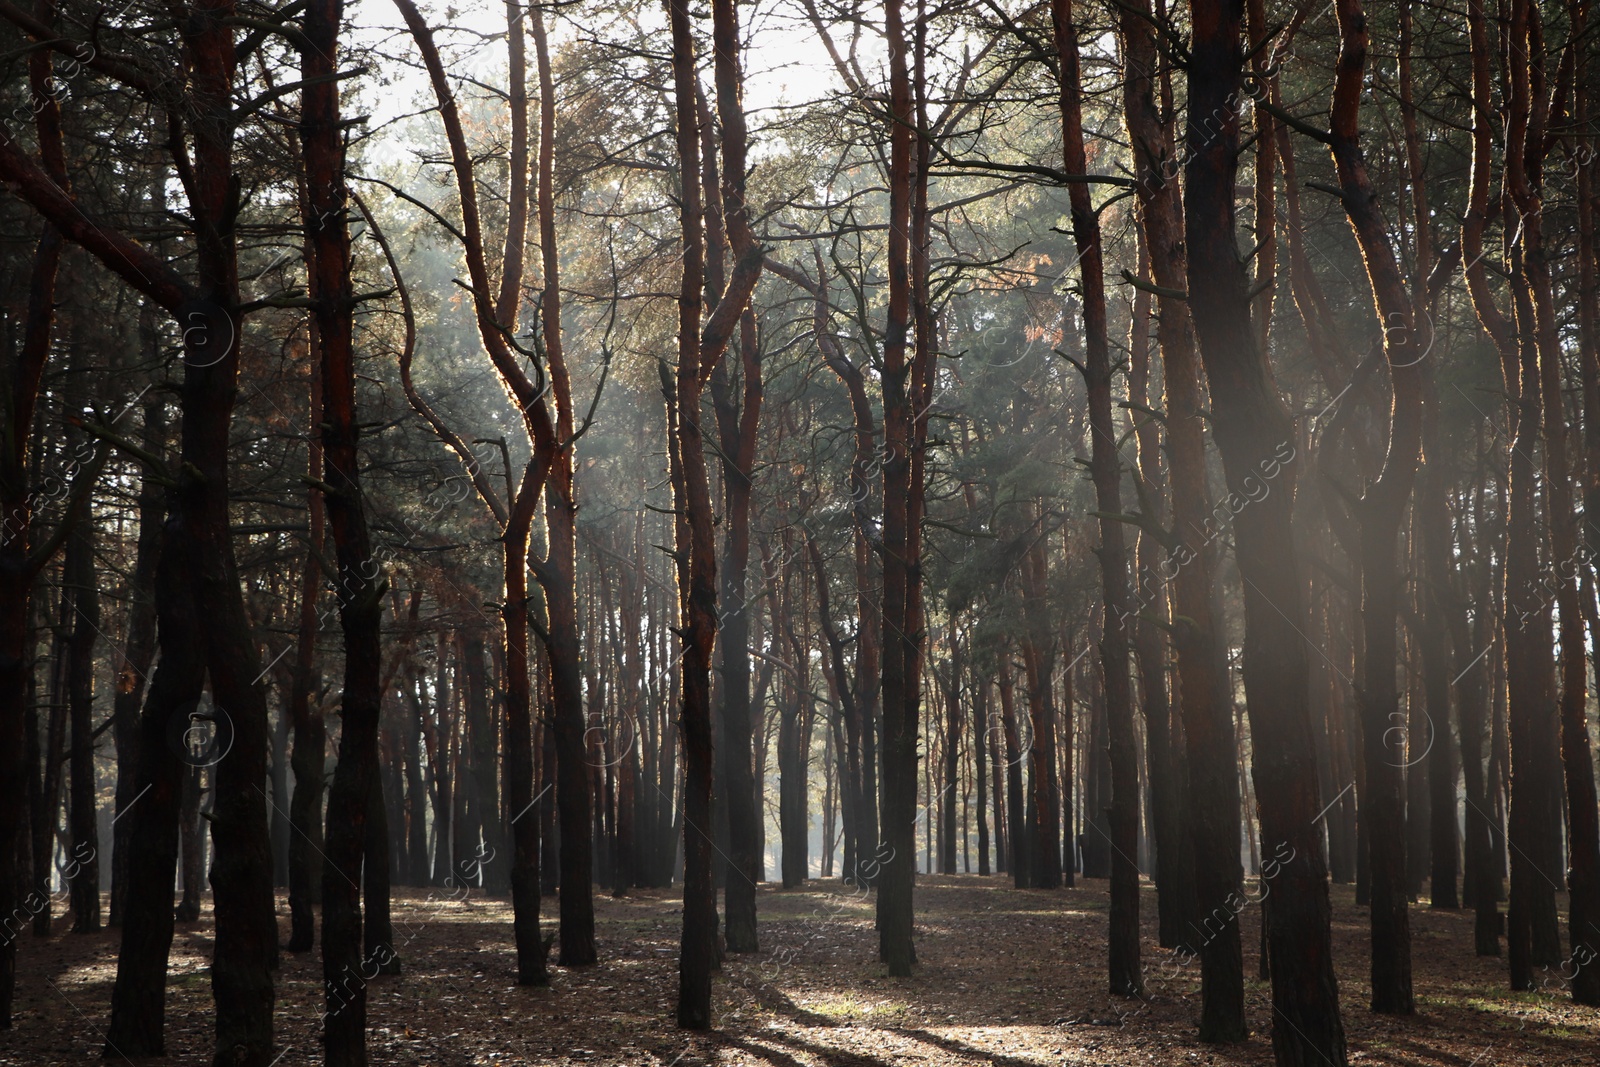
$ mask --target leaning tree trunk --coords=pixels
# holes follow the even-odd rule
[[[532,703],[528,641],[530,602],[527,585],[532,520],[561,444],[542,391],[522,368],[527,352],[513,347],[514,325],[521,299],[523,250],[527,221],[526,177],[528,169],[525,92],[512,101],[512,183],[498,300],[491,282],[479,210],[475,167],[453,91],[431,29],[412,0],[394,0],[423,57],[448,140],[462,217],[462,249],[471,281],[479,338],[504,386],[515,398],[533,447],[517,488],[502,502],[464,441],[447,427],[417,393],[408,376],[415,335],[407,297],[389,248],[384,250],[407,313],[407,342],[400,365],[408,400],[459,458],[478,492],[500,524],[504,597],[501,609],[505,687],[504,765],[505,811],[512,848],[511,883],[519,985],[546,985],[548,944],[540,936],[539,922],[541,813],[535,811]],[[521,13],[508,8],[508,36],[514,70],[522,68],[524,40]]]

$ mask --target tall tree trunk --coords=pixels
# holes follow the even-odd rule
[[[1234,198],[1238,161],[1242,65],[1240,0],[1195,0],[1188,72],[1188,125],[1185,171],[1185,226],[1189,304],[1211,392],[1214,430],[1230,489],[1241,505],[1235,517],[1238,562],[1244,586],[1245,626],[1243,674],[1255,757],[1252,770],[1264,842],[1287,857],[1277,870],[1267,922],[1274,1012],[1273,1045],[1279,1065],[1345,1064],[1346,1054],[1331,952],[1330,911],[1324,858],[1315,821],[1320,804],[1310,720],[1307,651],[1297,632],[1305,623],[1304,593],[1293,536],[1294,428],[1251,327],[1246,273],[1237,249]]]
[[[187,74],[186,109],[191,143],[183,154],[190,215],[195,221],[196,286],[127,235],[89,219],[62,187],[9,140],[0,145],[0,169],[15,191],[59,229],[181,321],[184,345],[180,466],[170,523],[172,554],[184,560],[191,599],[206,604],[207,626],[188,631],[198,642],[229,744],[215,771],[218,798],[211,825],[216,854],[212,874],[217,924],[211,977],[216,1000],[216,1060],[252,1067],[264,1067],[272,1058],[273,969],[277,951],[271,889],[271,863],[264,790],[269,742],[264,692],[256,686],[261,671],[244,607],[228,520],[228,441],[237,383],[241,320],[233,226],[238,203],[232,160],[236,64],[232,0],[197,0],[179,25]],[[149,980],[137,994],[120,980],[131,942],[125,937],[108,1039],[128,1055],[132,1044],[116,1041],[119,1014],[126,1019],[127,998],[161,988]],[[157,711],[164,727],[167,714],[198,695],[200,682],[184,670],[183,692],[165,691]],[[135,952],[160,950],[160,960],[147,956],[129,970],[146,974],[164,967],[168,936],[133,942]],[[156,1018],[140,1025],[142,1040],[160,1042],[160,999],[156,999]],[[140,819],[156,813],[154,805],[140,809]],[[151,912],[148,900],[138,910],[143,917]]]
[[[29,782],[37,773],[25,757],[26,721],[32,717],[27,683],[32,670],[32,586],[43,561],[29,556],[32,502],[28,474],[35,409],[43,370],[51,347],[57,275],[63,244],[62,233],[47,221],[36,245],[30,271],[26,315],[21,344],[7,347],[12,356],[3,369],[5,390],[0,411],[5,435],[0,454],[0,507],[4,511],[0,535],[0,914],[7,917],[6,935],[0,945],[0,1029],[10,1029],[16,974],[16,942],[9,918],[19,914],[17,855],[25,848]],[[58,94],[50,91],[54,78],[51,53],[38,47],[28,56],[29,88],[33,102],[35,126],[49,178],[65,189],[67,180],[61,133]],[[54,5],[47,0],[36,0],[34,11],[46,24],[54,22]]]
[[[33,869],[36,891],[44,896],[44,906],[34,915],[33,932],[36,937],[48,937],[53,931],[53,872],[56,868],[63,781],[68,753],[67,746],[68,707],[66,699],[66,638],[70,625],[70,600],[67,589],[61,588],[56,599],[56,613],[49,631],[44,707],[47,711],[43,742],[43,758],[37,799],[30,805]]]
[[[67,647],[67,693],[71,731],[70,767],[71,781],[69,818],[71,837],[69,886],[74,932],[95,932],[101,927],[100,874],[93,716],[95,651],[101,616],[94,561],[95,534],[91,519],[86,514],[74,523],[68,538],[62,576],[73,611]]]
[[[973,681],[972,722],[972,771],[976,792],[974,814],[976,825],[976,841],[978,856],[978,875],[985,877],[991,874],[989,821],[987,813],[989,801],[988,733],[989,729],[989,683],[980,670],[975,668]]]
[[[1418,478],[1415,516],[1426,582],[1421,594],[1419,636],[1424,672],[1425,710],[1430,726],[1427,759],[1429,798],[1430,907],[1452,909],[1459,906],[1456,879],[1458,860],[1455,747],[1449,730],[1451,662],[1450,633],[1445,605],[1454,601],[1449,589],[1454,579],[1449,540],[1449,522],[1445,498],[1449,486],[1438,422],[1439,408],[1434,361],[1421,362],[1421,468]],[[1412,50],[1415,38],[1413,4],[1407,0],[1401,6],[1399,63],[1400,93],[1414,236],[1412,292],[1421,295],[1434,282],[1433,243],[1423,153],[1415,103]],[[1425,307],[1432,322],[1434,301],[1430,290]]]
[[[160,484],[146,470],[141,477],[138,501],[138,530],[133,573],[128,584],[129,608],[124,645],[117,657],[116,691],[113,700],[113,733],[117,759],[111,895],[109,925],[120,928],[126,907],[131,859],[133,821],[122,819],[137,798],[138,718],[156,648],[156,622],[154,588],[165,508]],[[166,445],[165,400],[158,395],[147,397],[143,406],[143,448],[153,456],[163,455]],[[146,333],[147,348],[153,347],[153,324],[141,314],[141,334]]]
[[[469,768],[478,805],[483,815],[482,823],[483,843],[478,866],[482,870],[484,890],[494,893],[502,892],[509,886],[503,875],[504,863],[496,864],[495,859],[505,853],[504,829],[500,813],[500,797],[496,769],[496,726],[489,699],[489,682],[484,668],[485,646],[482,635],[474,632],[462,635],[458,645],[463,671],[462,683],[469,722],[472,752]]]
[[[1018,638],[1025,672],[1032,739],[1028,754],[1029,759],[1032,809],[1029,884],[1037,888],[1060,888],[1062,880],[1059,783],[1057,777],[1057,717],[1054,696],[1055,643],[1045,598],[1048,585],[1046,545],[1049,534],[1042,511],[1035,502],[1027,503],[1034,520],[1023,534],[1029,541],[1021,562],[1020,582],[1023,590],[1024,629]]]
[[[507,484],[507,499],[501,500],[464,441],[447,428],[416,392],[409,381],[409,363],[415,332],[409,316],[402,373],[410,402],[458,457],[501,527],[503,602],[501,609],[505,687],[504,760],[505,807],[513,853],[511,877],[519,985],[547,984],[546,951],[539,928],[541,814],[531,810],[536,803],[528,630],[530,622],[527,580],[532,520],[561,444],[543,394],[523,369],[524,352],[511,346],[522,287],[523,246],[527,223],[526,180],[528,165],[525,106],[513,107],[512,191],[498,297],[489,277],[473,160],[452,89],[431,30],[412,0],[394,0],[422,55],[445,128],[462,211],[463,249],[471,281],[479,338],[502,382],[515,399],[534,449],[515,490]],[[524,68],[521,12],[508,9],[508,38],[515,68]],[[578,767],[579,791],[587,798],[586,777]]]
[[[753,782],[750,632],[752,615],[746,585],[750,551],[750,510],[762,399],[761,344],[754,312],[747,309],[741,317],[740,344],[742,397],[735,400],[724,361],[710,380],[719,434],[724,501],[723,514],[724,544],[721,572],[721,694],[724,747],[721,756],[728,797],[729,864],[725,888],[725,923],[727,947],[732,953],[757,951],[756,890],[760,864],[759,825],[763,810]],[[719,41],[717,47],[737,47],[737,41]]]
[[[801,748],[801,722],[805,697],[803,681],[796,679],[789,688],[789,696],[779,708],[780,721],[778,744],[780,781],[779,814],[781,849],[782,881],[784,888],[794,888],[803,884],[809,875],[808,834],[805,801],[807,782],[807,755]]]
[[[1134,857],[1138,847],[1140,808],[1138,763],[1132,707],[1128,623],[1131,616],[1120,487],[1121,474],[1111,402],[1112,371],[1107,326],[1100,227],[1088,184],[1079,181],[1070,186],[1072,230],[1080,271],[1086,358],[1080,367],[1088,393],[1091,452],[1090,467],[1095,489],[1101,543],[1095,551],[1100,565],[1104,612],[1100,656],[1106,701],[1112,780],[1110,815],[1111,855],[1109,981],[1112,994],[1136,996],[1142,991],[1139,933],[1139,870]],[[1072,0],[1052,0],[1055,45],[1060,57],[1059,102],[1062,117],[1064,169],[1069,175],[1086,175],[1077,33]]]
[[[271,860],[264,788],[269,742],[265,690],[257,684],[262,671],[246,613],[229,524],[229,438],[239,370],[241,323],[237,264],[232,239],[237,190],[233,169],[231,121],[236,62],[232,0],[201,0],[184,30],[192,65],[190,79],[202,118],[195,120],[192,210],[203,235],[197,242],[197,276],[204,284],[199,305],[180,311],[186,340],[178,517],[186,542],[173,553],[190,572],[196,606],[204,605],[206,625],[199,629],[211,691],[231,746],[213,767],[214,800],[209,821],[213,851],[210,877],[217,925],[211,976],[216,1005],[216,1067],[267,1067],[273,1058],[273,975],[278,951],[271,882]]]
[[[1518,427],[1519,355],[1511,324],[1498,306],[1488,283],[1483,239],[1491,213],[1491,183],[1499,120],[1493,111],[1491,93],[1491,53],[1481,0],[1469,0],[1466,9],[1471,67],[1473,112],[1472,137],[1473,150],[1468,209],[1461,226],[1463,269],[1474,312],[1497,349],[1514,433]],[[1499,772],[1505,762],[1498,758],[1505,733],[1500,727],[1504,695],[1501,672],[1509,673],[1512,659],[1524,660],[1527,637],[1523,627],[1506,625],[1499,635],[1492,624],[1480,623],[1478,637],[1504,640],[1504,654],[1493,656],[1485,666],[1488,698],[1462,703],[1463,715],[1478,712],[1478,730],[1473,730],[1463,718],[1463,758],[1469,802],[1481,762],[1480,736],[1486,724],[1491,736],[1487,781],[1482,788],[1477,812],[1489,851],[1476,884],[1476,941],[1479,954],[1497,955],[1500,924],[1496,902],[1500,896],[1508,835],[1492,831],[1504,825]],[[1500,587],[1495,589],[1490,549],[1484,545],[1480,598],[1499,592],[1503,610],[1507,576],[1514,558],[1518,577],[1528,564],[1522,558],[1531,547],[1523,520],[1525,508],[1509,509]],[[1518,483],[1517,452],[1513,446],[1510,482]],[[1513,967],[1513,982],[1519,968],[1532,971],[1520,962]],[[1519,479],[1524,483],[1532,472],[1524,472]]]
[[[202,911],[204,892],[204,869],[205,851],[202,815],[205,787],[205,767],[199,764],[187,764],[183,772],[182,796],[179,818],[180,869],[179,876],[181,895],[174,914],[177,922],[191,923],[198,921]]]
[[[1022,764],[1027,754],[1022,750],[1015,711],[1015,685],[1007,648],[1002,648],[996,679],[1001,705],[1001,720],[1006,766],[1006,783],[1005,787],[1009,849],[1008,858],[1015,888],[1024,888],[1030,885],[1031,869],[1022,777]]]
[[[318,693],[319,675],[315,668],[316,640],[323,618],[316,605],[320,587],[325,518],[322,492],[314,487],[308,494],[308,545],[300,576],[297,642],[288,710],[293,732],[291,763],[295,781],[290,803],[289,903],[291,928],[286,950],[296,952],[311,951],[315,939],[316,907],[321,904],[321,868],[323,860],[323,803],[326,754],[326,725]],[[309,426],[321,427],[323,419],[323,377],[319,366],[312,366],[309,375]],[[313,432],[307,439],[307,479],[322,482],[323,462],[320,435]],[[310,326],[314,338],[318,327],[314,319]]]
[[[884,447],[882,549],[882,771],[881,794],[882,841],[872,862],[878,865],[877,923],[880,956],[893,977],[909,977],[914,960],[912,895],[915,870],[915,820],[920,699],[920,524],[920,440],[917,401],[932,358],[918,291],[918,263],[923,259],[917,210],[928,176],[915,165],[919,124],[901,0],[885,0],[885,31],[890,54],[888,300],[882,372]],[[914,325],[916,330],[914,355],[908,360],[907,351]],[[920,74],[921,49],[914,58]]]
[[[685,857],[683,926],[679,965],[678,1025],[689,1030],[711,1028],[711,975],[718,962],[715,893],[711,869],[714,762],[711,703],[711,674],[717,626],[715,537],[701,421],[702,394],[744,311],[762,269],[761,254],[749,230],[744,204],[745,140],[737,15],[732,0],[713,3],[715,75],[722,155],[721,215],[736,262],[729,282],[704,319],[706,220],[694,163],[701,158],[694,34],[685,0],[669,3],[680,176],[680,218],[684,265],[678,301],[678,362],[675,374],[661,371],[669,411],[670,461],[674,503],[680,631],[684,649],[679,669],[680,715],[685,761],[683,849]]]
[[[1134,316],[1128,402],[1138,423],[1135,433],[1139,469],[1142,522],[1136,546],[1135,587],[1129,610],[1141,616],[1132,626],[1146,728],[1147,762],[1156,867],[1159,944],[1170,949],[1187,944],[1194,913],[1194,856],[1185,812],[1188,771],[1179,745],[1167,685],[1166,643],[1162,631],[1171,627],[1170,601],[1161,581],[1160,540],[1149,524],[1155,523],[1157,532],[1166,526],[1166,473],[1161,457],[1156,419],[1148,415],[1150,370],[1149,293],[1142,290],[1135,296],[1145,312]],[[1137,78],[1123,92],[1134,108],[1139,107]],[[1141,243],[1141,258],[1148,266],[1148,238]],[[1127,20],[1138,18],[1133,12],[1123,12],[1125,37]],[[1173,311],[1186,319],[1188,313],[1180,308]]]
[[[1573,999],[1580,1004],[1600,1005],[1600,816],[1587,721],[1587,674],[1579,577],[1586,564],[1578,535],[1576,502],[1571,479],[1567,412],[1562,397],[1562,346],[1550,262],[1544,235],[1544,158],[1548,148],[1547,129],[1553,108],[1542,93],[1542,72],[1536,69],[1533,90],[1538,96],[1527,139],[1526,188],[1514,183],[1513,196],[1523,218],[1524,266],[1532,304],[1542,407],[1545,516],[1550,545],[1552,578],[1559,615],[1559,744],[1566,788],[1568,872]],[[1576,62],[1576,50],[1592,49],[1583,39],[1587,5],[1574,3],[1567,62]],[[1536,56],[1544,56],[1543,14],[1537,5],[1528,4],[1528,45]],[[1551,824],[1547,831],[1553,840],[1559,829]]]
[[[1536,486],[1540,474],[1533,459],[1544,436],[1538,318],[1533,296],[1530,260],[1538,259],[1538,238],[1527,229],[1540,224],[1535,184],[1544,133],[1535,113],[1541,109],[1542,96],[1531,83],[1533,66],[1543,66],[1520,59],[1526,46],[1543,56],[1542,39],[1530,46],[1531,4],[1518,0],[1510,5],[1509,40],[1520,58],[1507,59],[1509,91],[1505,137],[1504,210],[1515,213],[1521,240],[1511,239],[1506,250],[1513,307],[1515,363],[1502,362],[1514,418],[1504,582],[1506,621],[1506,662],[1512,787],[1508,823],[1511,875],[1508,909],[1508,959],[1512,989],[1533,989],[1535,966],[1555,966],[1561,957],[1555,894],[1560,813],[1552,808],[1551,779],[1559,763],[1559,721],[1554,676],[1551,605],[1542,588]]]
[[[1597,154],[1591,125],[1591,86],[1587,80],[1592,60],[1591,50],[1579,47],[1575,52],[1574,115],[1577,138],[1571,157],[1575,165],[1578,212],[1578,293],[1580,370],[1583,389],[1584,459],[1580,464],[1584,479],[1582,499],[1585,515],[1600,514],[1600,273],[1597,269],[1594,178]],[[1572,937],[1576,956],[1580,933],[1593,954],[1600,954],[1592,932],[1583,930],[1578,917],[1593,925],[1599,918],[1574,916]],[[1591,564],[1600,545],[1600,531],[1593,522],[1584,524],[1583,534]],[[1590,619],[1592,648],[1600,653],[1600,621]],[[1577,41],[1579,29],[1588,29],[1586,3],[1582,27],[1575,17],[1571,37]],[[1584,997],[1593,994],[1594,975],[1587,975],[1582,982]],[[1592,960],[1582,967],[1586,972],[1600,970]],[[1574,979],[1574,999],[1580,999],[1579,981]],[[1577,831],[1569,831],[1576,841]]]
[[[164,1006],[168,957],[174,929],[173,887],[178,858],[180,809],[187,768],[169,737],[185,732],[189,711],[196,706],[204,682],[205,670],[194,604],[186,583],[184,545],[174,517],[163,525],[155,570],[154,591],[158,641],[162,649],[138,725],[137,801],[125,817],[131,823],[127,901],[105,1049],[109,1053],[119,1051],[128,1056],[164,1054]]]
[[[964,665],[959,632],[952,630],[949,636],[949,677],[945,689],[946,714],[942,742],[943,771],[941,778],[939,869],[942,874],[956,874],[956,807],[959,788],[960,745],[963,719],[961,704],[962,676]],[[1059,880],[1059,863],[1056,868]]]
[[[1367,25],[1362,0],[1338,0],[1337,13],[1342,38],[1331,110],[1331,146],[1346,212],[1362,252],[1383,337],[1384,354],[1390,370],[1393,399],[1388,428],[1388,447],[1381,474],[1367,489],[1356,510],[1360,523],[1362,621],[1366,655],[1361,698],[1366,791],[1362,799],[1371,863],[1371,955],[1372,1009],[1379,1013],[1412,1014],[1413,1008],[1407,887],[1405,774],[1407,729],[1400,713],[1397,683],[1397,597],[1401,586],[1396,544],[1420,457],[1423,400],[1421,363],[1433,343],[1432,330],[1417,321],[1411,296],[1402,280],[1360,147],[1360,108],[1367,52]]]
[[[322,387],[321,449],[324,466],[323,499],[335,547],[337,598],[344,652],[338,759],[328,795],[325,861],[322,877],[323,976],[327,1007],[323,1018],[325,1064],[358,1067],[366,1064],[366,982],[370,975],[393,965],[392,949],[381,935],[363,938],[362,887],[366,883],[369,922],[387,918],[388,873],[378,749],[382,696],[380,626],[387,581],[374,557],[361,495],[353,331],[354,300],[343,131],[335,73],[343,18],[342,0],[309,0],[302,26],[308,45],[302,52],[301,144],[306,172],[308,269]],[[365,941],[378,941],[379,959],[365,958]],[[374,893],[384,898],[380,908],[372,909]]]
[[[559,825],[559,961],[566,967],[593,964],[597,958],[594,935],[592,809],[589,779],[577,597],[574,450],[575,431],[570,382],[562,344],[560,276],[554,201],[555,90],[541,8],[527,9],[528,23],[534,38],[539,86],[539,117],[537,215],[543,273],[540,312],[541,335],[556,412],[545,507],[547,556],[531,566],[544,594],[546,615],[542,636],[550,672],[552,712],[550,724],[556,756],[556,802]],[[525,63],[520,38],[522,9],[508,3],[507,14],[512,36],[512,113],[526,112]],[[515,307],[514,299],[503,287],[501,307]]]
[[[846,884],[856,884],[862,850],[859,785],[862,780],[862,718],[856,690],[845,668],[844,647],[847,640],[839,634],[833,622],[828,578],[822,555],[814,540],[807,536],[806,545],[816,585],[819,629],[827,647],[822,659],[824,672],[839,707],[839,792],[843,842],[843,878]],[[857,627],[857,641],[863,639],[872,628]],[[774,630],[782,629],[774,613]],[[771,560],[764,557],[764,565],[771,566]],[[783,735],[780,720],[780,752]],[[784,587],[786,598],[788,585],[786,580]],[[825,850],[824,863],[830,853]]]
[[[1200,1036],[1203,1041],[1230,1042],[1245,1039],[1242,944],[1236,910],[1231,905],[1242,887],[1238,844],[1241,828],[1232,691],[1218,626],[1215,541],[1207,536],[1212,507],[1207,481],[1202,398],[1194,327],[1188,302],[1175,296],[1187,287],[1184,225],[1171,124],[1164,121],[1158,91],[1166,82],[1157,78],[1159,58],[1154,24],[1138,14],[1147,7],[1125,10],[1120,19],[1125,58],[1124,114],[1135,155],[1141,227],[1159,300],[1158,340],[1162,361],[1172,493],[1172,544],[1159,573],[1172,581],[1173,643],[1177,661],[1177,702],[1182,721],[1188,783],[1185,793],[1194,869],[1194,915],[1221,920],[1198,944],[1202,980]]]

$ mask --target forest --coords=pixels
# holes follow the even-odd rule
[[[1471,1067],[1600,1064],[1600,812],[1591,721],[1600,717],[1600,29],[1589,0],[159,0],[0,0],[0,1063],[897,1067],[1181,1064]]]

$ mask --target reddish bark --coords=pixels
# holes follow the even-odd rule
[[[430,28],[411,0],[395,1],[423,58],[444,124],[461,206],[463,244],[480,340],[504,388],[519,410],[534,450],[515,488],[501,501],[466,445],[408,386],[410,402],[463,463],[476,489],[501,526],[503,601],[501,606],[505,686],[504,759],[505,809],[512,846],[512,889],[519,984],[545,984],[547,945],[539,931],[539,892],[540,814],[535,812],[532,695],[528,641],[530,601],[527,584],[530,533],[537,507],[560,447],[560,437],[540,388],[521,366],[523,353],[512,345],[527,218],[526,193],[510,202],[498,301],[490,281],[473,158],[467,144],[460,113]],[[521,151],[512,162],[512,175],[525,175],[529,165],[525,132],[515,145]],[[511,12],[513,51],[522,42],[519,17]],[[578,791],[587,797],[586,777],[580,765]]]
[[[545,597],[546,620],[541,635],[549,664],[552,702],[551,731],[555,741],[557,814],[559,819],[560,961],[565,967],[594,963],[597,957],[594,935],[592,809],[589,787],[578,614],[576,565],[575,424],[569,371],[565,362],[561,322],[560,249],[557,239],[554,196],[555,90],[542,11],[537,6],[525,9],[534,41],[539,85],[539,119],[537,213],[543,284],[539,309],[544,352],[555,409],[555,432],[545,506],[547,556],[531,564]],[[526,110],[522,48],[515,43],[512,50],[512,114]],[[499,319],[514,323],[519,294],[505,281],[509,271],[502,276]],[[514,42],[520,34],[521,9],[508,4],[508,22]],[[518,173],[513,179],[512,197],[519,202]]]
[[[761,253],[750,233],[744,207],[745,140],[737,17],[732,0],[718,0],[713,6],[715,49],[714,63],[722,156],[721,216],[735,261],[727,286],[705,314],[706,216],[694,165],[701,157],[694,34],[685,0],[674,0],[669,4],[680,175],[679,215],[683,246],[683,268],[678,300],[678,363],[675,373],[661,372],[668,403],[680,628],[684,651],[680,667],[680,719],[685,756],[684,835],[684,916],[679,969],[678,1026],[702,1030],[712,1026],[711,975],[717,964],[717,924],[711,862],[713,823],[713,751],[710,680],[717,626],[715,537],[700,412],[703,392],[745,310],[762,269]]]

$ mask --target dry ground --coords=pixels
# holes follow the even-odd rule
[[[1062,891],[1016,891],[1002,875],[918,878],[918,974],[909,980],[890,980],[876,961],[871,900],[830,882],[795,891],[761,888],[761,954],[729,958],[717,987],[718,1033],[689,1037],[672,1027],[679,905],[672,891],[640,891],[623,900],[599,900],[600,965],[580,970],[555,969],[550,988],[524,990],[513,985],[509,905],[504,900],[424,890],[397,890],[394,921],[404,975],[373,980],[370,998],[371,1060],[374,1065],[584,1064],[653,1067],[746,1064],[767,1067],[855,1067],[997,1065],[1270,1064],[1266,984],[1251,980],[1246,994],[1255,1037],[1239,1047],[1202,1046],[1192,1035],[1198,1004],[1198,967],[1154,946],[1154,896],[1148,889],[1144,901],[1148,1000],[1125,1000],[1105,995],[1105,881]],[[1463,1067],[1600,1065],[1600,1010],[1573,1007],[1555,973],[1540,993],[1506,994],[1504,962],[1472,954],[1471,914],[1412,910],[1418,1017],[1404,1021],[1366,1012],[1366,920],[1347,887],[1335,887],[1335,918],[1341,989],[1352,1063]],[[19,945],[18,1024],[0,1035],[0,1064],[47,1065],[99,1060],[118,936],[59,934],[45,941],[24,935]],[[180,925],[171,959],[167,1058],[146,1063],[203,1064],[210,1061],[209,924],[204,920]],[[279,978],[277,1024],[281,1067],[319,1063],[320,971],[315,955],[285,955]],[[1244,914],[1247,972],[1255,975],[1258,908]],[[287,910],[280,897],[280,922],[287,935]]]

